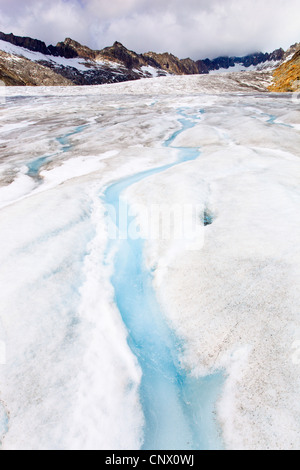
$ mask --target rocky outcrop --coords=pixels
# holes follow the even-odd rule
[[[48,68],[24,58],[19,58],[15,59],[4,52],[0,51],[0,79],[8,86],[68,86],[73,85],[73,82],[56,73]]]
[[[281,48],[272,52],[269,56],[268,60],[273,61],[280,61],[284,59],[285,51]]]
[[[122,66],[118,69],[104,64],[99,67],[95,66],[83,71],[71,66],[60,66],[48,61],[39,61],[39,64],[52,70],[56,73],[67,79],[76,85],[96,85],[114,83],[135,80],[142,78],[141,74],[132,70],[130,70]]]
[[[151,61],[163,70],[169,73],[177,75],[183,75],[198,74],[199,72],[196,62],[190,59],[183,59],[181,60],[172,54],[168,53],[161,53],[149,52],[142,55],[150,64],[150,60]]]
[[[269,91],[276,92],[300,92],[300,44],[297,52],[293,56],[290,60],[288,60],[282,64],[274,71],[273,76],[273,84],[269,87]]]
[[[290,60],[293,56],[294,54],[300,50],[300,43],[296,43],[291,46],[290,47],[287,51],[285,51],[283,59],[284,59],[284,61]]]
[[[142,57],[134,52],[129,50],[120,43],[119,42],[115,42],[112,47],[107,47],[100,51],[98,51],[97,58],[104,58],[108,60],[117,61],[124,66],[129,69],[137,68],[142,65],[146,65]]]
[[[48,46],[49,54],[50,55],[58,57],[58,56],[68,58],[74,58],[78,57],[78,54],[76,50],[64,43],[58,43],[57,46],[51,46],[53,45]]]
[[[187,59],[182,59],[181,58],[180,63],[183,67],[185,71],[185,74],[198,74],[200,73],[196,62],[189,58],[185,58]]]
[[[12,34],[7,34],[0,32],[0,39],[4,41],[8,42],[17,46],[23,47],[27,49],[35,52],[39,52],[46,55],[46,54],[50,54],[50,52],[45,43],[39,40],[33,39],[29,37],[22,37],[16,36],[11,33]]]
[[[209,69],[208,67],[203,60],[199,60],[195,62],[197,63],[196,64],[199,71],[199,74],[209,74]]]
[[[67,58],[74,58],[78,56],[75,50],[64,43],[60,43],[56,46],[48,46],[43,42],[39,40],[28,37],[24,37],[16,36],[12,34],[7,34],[0,32],[0,39],[15,45],[29,50],[35,52],[39,52],[42,54],[46,55],[61,56]]]
[[[49,46],[50,51],[54,50],[53,56],[57,54],[63,57],[68,58],[73,58],[78,57],[93,60],[97,57],[97,52],[93,50],[86,46],[81,45],[80,43],[75,41],[70,38],[66,38],[63,42],[59,42],[55,47]]]

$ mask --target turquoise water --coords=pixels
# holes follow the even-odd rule
[[[292,128],[294,127],[288,124],[277,122],[278,116],[271,114],[266,113],[262,113],[262,115],[267,117],[269,118],[266,122],[270,124],[273,124],[285,127]]]
[[[57,139],[57,140],[60,144],[62,146],[62,150],[63,152],[67,152],[72,148],[72,144],[70,144],[69,139],[72,136],[80,133],[88,126],[86,125],[83,125],[76,127],[74,130],[58,138]]]
[[[81,133],[88,125],[83,125],[77,127],[72,131],[56,139],[61,146],[61,150],[53,154],[43,156],[31,161],[27,165],[28,170],[27,175],[35,178],[39,178],[39,172],[43,165],[51,160],[61,152],[65,153],[72,149],[72,144],[70,144],[69,139],[72,136]]]
[[[51,160],[52,156],[48,155],[41,157],[34,160],[28,163],[27,166],[28,170],[27,175],[33,177],[38,177],[39,172],[41,168],[47,161]]]
[[[146,269],[144,261],[144,241],[140,239],[134,240],[123,236],[123,240],[110,240],[108,252],[117,247],[117,252],[114,259],[114,272],[111,281],[115,291],[115,301],[128,331],[128,343],[133,353],[137,358],[142,370],[142,378],[140,388],[140,398],[145,420],[143,450],[199,450],[222,449],[222,441],[219,428],[214,418],[214,410],[224,379],[222,372],[200,379],[195,379],[181,366],[180,359],[182,344],[168,325],[161,311],[154,292],[151,273]],[[174,166],[199,157],[199,149],[180,149],[178,162],[136,174],[111,185],[105,192],[104,199],[106,205],[114,208],[117,215],[117,224],[120,228],[121,212],[127,210],[126,204],[119,203],[121,195],[131,185],[152,175],[160,173]],[[181,129],[173,134],[165,143],[167,147],[171,145],[176,137],[185,129],[193,127],[199,118],[185,117],[184,110],[179,110]],[[128,225],[134,223],[133,219],[128,218]]]

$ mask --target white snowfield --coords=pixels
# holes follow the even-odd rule
[[[106,86],[61,88],[6,88],[6,103],[0,103],[0,351],[0,440],[4,449],[139,449],[143,442],[144,417],[139,392],[141,369],[127,342],[127,332],[115,303],[111,281],[112,265],[105,260],[108,238],[102,194],[109,184],[134,174],[175,162],[181,149],[199,149],[200,157],[172,167],[131,186],[126,194],[130,202],[148,206],[184,203],[199,207],[210,215],[212,224],[206,226],[202,249],[190,252],[174,240],[147,240],[145,246],[145,260],[154,277],[153,283],[165,317],[184,345],[181,359],[183,365],[195,378],[223,370],[225,379],[216,407],[216,418],[221,427],[224,449],[299,449],[300,435],[300,247],[300,112],[298,102],[290,96],[255,92],[261,87],[245,73],[209,76],[169,77]],[[196,124],[177,135],[169,147],[163,144],[180,128],[181,110]],[[142,226],[144,222],[143,213],[138,215]]]

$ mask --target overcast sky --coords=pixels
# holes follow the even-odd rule
[[[55,44],[66,37],[70,37],[90,47],[99,49],[113,44],[116,40],[122,42],[126,47],[139,53],[152,50],[158,52],[171,52],[181,58],[189,57],[197,59],[222,55],[242,55],[258,51],[271,51],[281,46],[286,49],[289,45],[300,41],[300,0],[0,0],[0,31],[39,38],[49,44]]]

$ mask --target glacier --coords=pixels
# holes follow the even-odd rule
[[[300,381],[294,346],[300,338],[299,303],[300,260],[299,245],[300,114],[298,102],[293,96],[246,91],[236,75],[166,77],[93,87],[5,88],[5,99],[0,104],[0,258],[0,340],[5,346],[5,360],[0,361],[0,437],[2,449],[260,449],[295,449],[299,447],[300,411],[298,400]],[[166,204],[196,206],[203,225],[203,243],[195,250],[188,250],[182,240],[155,237],[133,240],[111,240],[108,227],[107,204],[117,205],[121,199],[134,209],[133,220],[146,233],[144,208]]]

